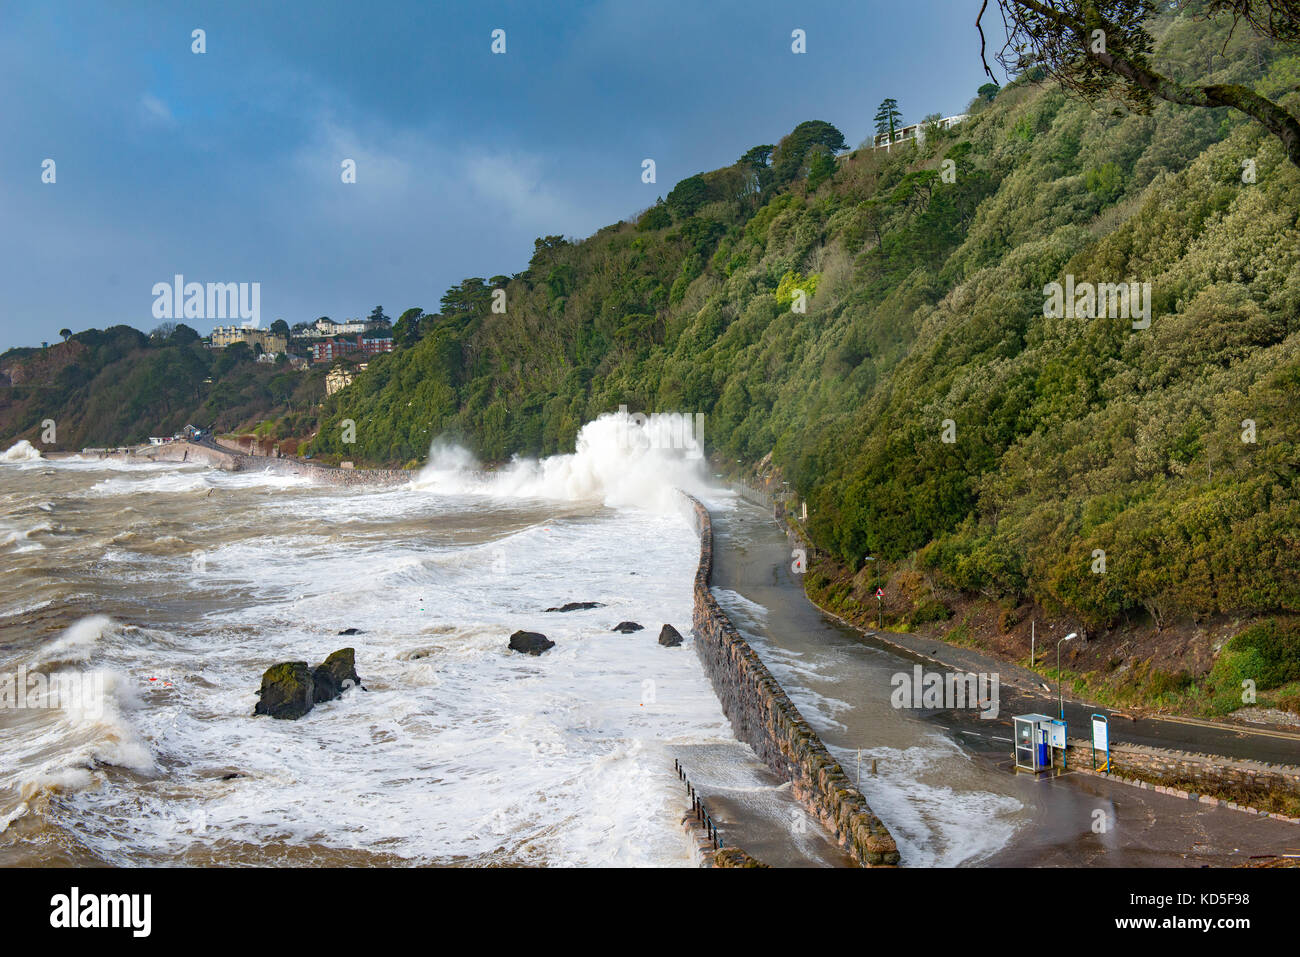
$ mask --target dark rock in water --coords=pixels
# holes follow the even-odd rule
[[[511,650],[536,656],[540,655],[550,648],[554,647],[555,643],[546,638],[543,634],[520,630],[511,635],[509,646]]]
[[[239,778],[241,775],[237,772],[232,772],[224,775],[221,778],[222,781],[227,781]]]
[[[338,636],[355,636],[353,635],[364,634],[355,627],[350,627],[338,632]]]
[[[681,634],[672,626],[668,624],[664,624],[661,630],[658,640],[659,644],[668,647],[673,647],[680,646],[683,641]]]
[[[355,669],[355,654],[353,648],[344,648],[333,653],[313,671],[314,687],[313,703],[321,703],[338,697],[347,686],[348,681],[353,686],[360,687],[360,680]]]
[[[314,684],[313,675],[306,662],[284,662],[268,668],[263,675],[259,700],[254,710],[254,715],[267,715],[279,719],[297,719],[306,714],[313,706]]]
[[[331,654],[323,663],[313,670],[304,662],[284,662],[267,669],[263,676],[259,700],[253,713],[281,719],[297,719],[308,713],[315,704],[337,698],[347,686],[347,682],[360,687],[360,680],[355,670],[355,656],[353,648],[344,648]]]
[[[604,607],[604,603],[594,602],[570,602],[561,606],[548,608],[543,611],[548,612],[568,612],[578,610],[587,610],[595,608]]]
[[[619,633],[627,634],[643,630],[643,626],[635,622],[629,621],[623,621],[616,625],[612,630]]]

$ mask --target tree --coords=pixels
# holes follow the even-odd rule
[[[776,184],[788,183],[805,171],[805,163],[813,149],[820,147],[832,156],[848,148],[841,131],[826,121],[804,121],[779,142],[772,155],[773,179]]]
[[[373,323],[388,323],[392,321],[384,314],[382,306],[377,305],[372,311],[369,317],[369,321]]]
[[[161,344],[166,342],[170,339],[176,328],[176,323],[172,321],[167,321],[160,324],[152,330],[149,337],[151,341],[156,344]]]
[[[770,144],[762,144],[752,148],[742,155],[737,164],[750,178],[749,183],[749,192],[754,193],[762,193],[771,183],[773,179],[773,171],[771,167],[771,157],[777,146]]]
[[[1288,109],[1238,83],[1188,83],[1175,80],[1153,69],[1150,58],[1154,43],[1147,24],[1156,7],[1150,0],[997,0],[1007,29],[1007,39],[996,59],[1011,74],[1036,66],[1088,101],[1116,94],[1138,112],[1149,112],[1153,98],[1204,108],[1231,107],[1253,118],[1279,139],[1292,163],[1300,167],[1300,119]],[[1263,35],[1286,42],[1300,40],[1300,5],[1294,0],[1212,0],[1207,15],[1230,12]],[[982,21],[990,0],[982,0],[976,24],[981,40],[981,55],[987,75],[995,77],[985,58],[986,45]]]
[[[977,96],[982,99],[988,102],[992,102],[1000,91],[1000,85],[995,82],[989,82],[980,86],[977,91]]]
[[[177,323],[169,339],[170,344],[177,345],[187,345],[193,342],[198,342],[201,338],[197,331],[183,323]]]
[[[769,167],[772,154],[776,147],[772,144],[764,144],[753,147],[744,154],[739,161],[741,165],[756,169]]]
[[[412,307],[403,312],[393,327],[392,332],[395,347],[402,347],[412,345],[420,339],[421,335],[420,325],[425,312],[419,307]]]
[[[282,319],[277,319],[271,324],[270,329],[271,333],[284,336],[288,338],[290,334],[290,329],[286,321]]]
[[[672,225],[672,216],[661,197],[655,205],[646,210],[637,221],[637,229],[641,231],[663,229]]]
[[[882,102],[874,119],[877,136],[887,135],[887,142],[892,143],[897,129],[901,125],[902,115],[898,108],[898,104],[895,98],[886,98]]]
[[[1212,0],[1210,7],[1212,13],[1229,12],[1233,15],[1234,26],[1244,19],[1260,34],[1276,40],[1292,43],[1300,42],[1300,4],[1293,0]]]
[[[449,288],[440,301],[442,315],[449,318],[483,314],[487,309],[491,296],[491,292],[484,279],[476,277],[462,279],[460,285]]]
[[[697,174],[679,182],[667,196],[666,203],[676,218],[680,220],[690,216],[709,199],[709,188],[702,175]]]
[[[818,146],[811,151],[808,163],[808,171],[807,186],[810,191],[814,190],[835,173],[836,169],[836,163],[834,157],[826,148]]]
[[[71,337],[72,331],[68,328],[64,328],[59,331],[59,334],[65,342]]]

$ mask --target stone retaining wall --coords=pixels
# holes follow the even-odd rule
[[[792,794],[832,833],[855,861],[864,866],[894,865],[900,860],[897,847],[889,832],[757,655],[722,611],[711,591],[713,540],[710,516],[702,503],[685,495],[701,545],[694,587],[693,623],[696,649],[738,739],[750,745],[758,756],[778,775],[792,782]]]
[[[1258,812],[1252,805],[1262,803],[1258,798],[1271,794],[1285,794],[1300,797],[1300,767],[1272,764],[1198,753],[1163,749],[1148,746],[1112,742],[1110,746],[1111,770],[1116,775],[1134,774],[1195,787],[1191,792],[1175,787],[1164,788],[1177,796],[1203,796],[1204,803],[1218,803]],[[1070,740],[1067,755],[1068,767],[1087,771],[1092,765],[1092,743],[1082,740]],[[1206,792],[1229,793],[1239,796],[1238,800],[1221,800],[1210,797]]]

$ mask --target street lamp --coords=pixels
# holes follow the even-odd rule
[[[1058,684],[1059,708],[1059,719],[1064,721],[1063,706],[1063,690],[1060,657],[1061,644],[1078,636],[1073,632],[1060,639],[1057,643],[1057,662]]]

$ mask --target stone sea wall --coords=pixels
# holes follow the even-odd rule
[[[719,606],[710,589],[714,542],[708,509],[692,497],[684,496],[700,540],[700,555],[694,585],[693,623],[696,647],[718,697],[738,739],[750,745],[758,756],[778,775],[792,782],[793,795],[832,833],[855,861],[864,866],[894,865],[900,860],[897,847],[889,832],[757,655]]]

